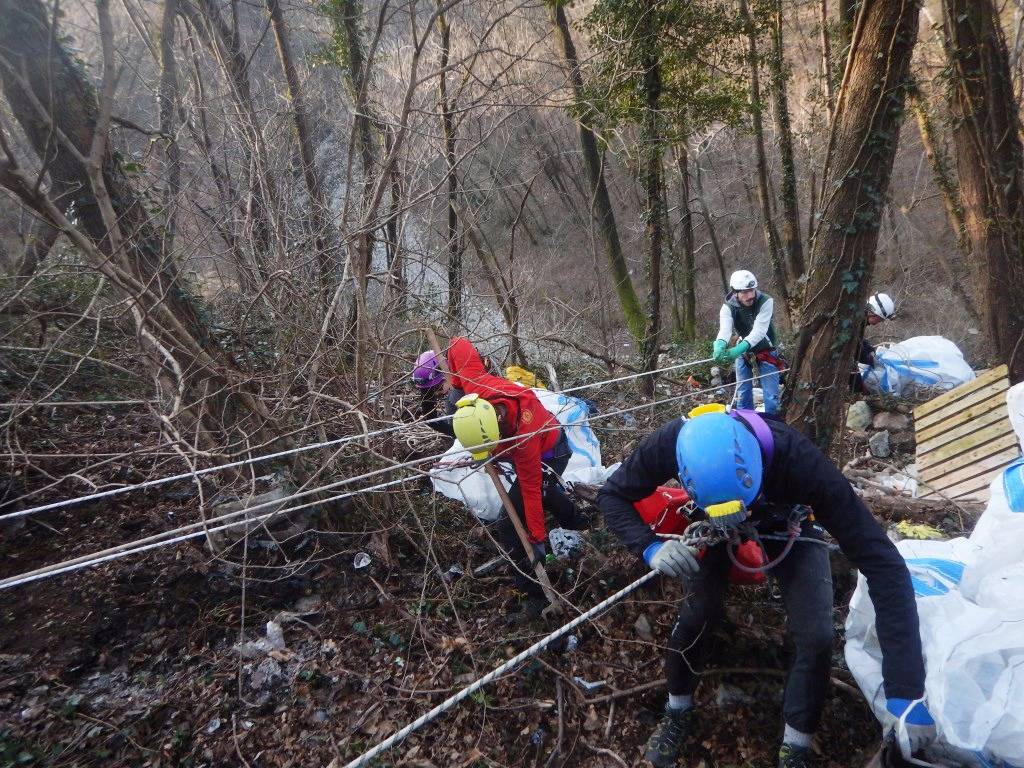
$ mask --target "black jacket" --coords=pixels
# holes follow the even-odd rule
[[[753,522],[766,519],[771,505],[806,505],[812,508],[816,521],[832,535],[851,562],[865,575],[876,612],[876,627],[883,655],[882,669],[887,697],[915,699],[923,694],[924,670],[916,606],[910,575],[901,556],[841,472],[810,440],[781,421],[765,418],[775,439],[772,464],[765,469],[761,495],[751,508]],[[676,439],[684,421],[675,418],[644,439],[600,490],[597,502],[609,528],[638,556],[657,538],[631,505],[651,494],[656,487],[677,476]]]

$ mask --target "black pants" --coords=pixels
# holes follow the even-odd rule
[[[787,631],[796,648],[786,684],[783,711],[786,724],[802,732],[811,733],[818,728],[828,686],[833,635],[833,589],[827,548],[816,543],[797,541],[788,555],[772,572],[779,582],[787,615]],[[731,565],[724,544],[707,550],[698,575],[684,583],[685,595],[680,604],[677,619],[672,631],[666,656],[666,670],[669,692],[678,695],[692,694],[696,689],[714,625],[721,615]],[[782,541],[764,541],[769,560],[776,557],[784,545]],[[816,536],[805,523],[803,535]]]
[[[589,526],[589,519],[579,511],[574,502],[567,496],[560,483],[560,476],[565,470],[572,453],[563,431],[561,439],[552,450],[553,455],[548,459],[543,460],[542,501],[545,510],[551,512],[560,527],[575,530],[583,530]],[[516,586],[530,596],[542,596],[543,592],[533,576],[533,571],[522,544],[510,519],[504,514],[491,525],[491,531],[498,543],[515,565],[513,572]],[[522,523],[526,526],[521,488],[517,478],[509,490],[509,495]]]

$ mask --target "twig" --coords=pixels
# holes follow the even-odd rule
[[[606,740],[609,739],[614,720],[617,705],[616,701],[612,700],[609,709],[604,734]]]
[[[583,739],[582,742],[591,752],[608,758],[614,761],[623,768],[629,768],[628,764],[618,754],[607,748],[595,747]]]
[[[556,744],[545,764],[545,768],[549,768],[553,763],[556,757],[561,757],[564,736],[563,685],[561,677],[555,677],[558,718],[558,727]]]

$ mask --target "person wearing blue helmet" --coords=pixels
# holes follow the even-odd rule
[[[814,765],[811,741],[820,721],[829,683],[833,638],[833,593],[828,550],[822,544],[822,528],[833,536],[850,561],[864,574],[875,609],[890,729],[904,712],[912,751],[926,746],[935,736],[935,726],[923,701],[924,669],[915,599],[909,572],[901,556],[840,471],[808,438],[779,420],[743,410],[728,412],[721,406],[704,406],[691,412],[691,418],[672,420],[644,439],[602,487],[596,500],[609,529],[652,568],[683,582],[684,593],[668,643],[665,661],[668,695],[663,718],[647,743],[646,758],[657,768],[674,765],[691,733],[696,715],[694,696],[714,625],[721,615],[732,562],[728,542],[710,546],[702,553],[678,540],[660,540],[632,506],[672,479],[678,479],[697,507],[712,526],[726,531],[742,523],[760,536],[779,536],[760,540],[781,590],[787,617],[787,630],[795,648],[785,689],[783,734],[778,761],[779,768],[801,768]],[[787,532],[795,533],[799,525],[799,539],[785,541]]]

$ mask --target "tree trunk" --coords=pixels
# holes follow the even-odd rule
[[[438,18],[438,29],[440,45],[439,80],[438,84],[447,179],[447,239],[449,253],[448,260],[448,313],[452,321],[458,325],[461,321],[461,304],[463,289],[462,241],[459,232],[457,208],[458,183],[456,173],[456,140],[453,116],[447,90],[447,71],[450,55],[450,29],[445,15],[441,13]],[[438,0],[438,8],[442,6],[442,0]]]
[[[1009,366],[1011,382],[1024,380],[1024,268],[1024,150],[1021,145],[1019,117],[1013,91],[1008,52],[996,11],[991,0],[945,0],[943,25],[952,73],[953,90],[951,108],[955,123],[954,136],[966,235],[971,245],[975,287],[988,335],[1000,359]]]
[[[177,445],[187,451],[193,438],[184,439],[178,426],[183,421],[203,447],[212,450],[223,442],[225,428],[241,427],[246,417],[255,415],[259,420],[249,433],[256,436],[270,423],[262,404],[241,385],[230,360],[211,342],[194,303],[172,262],[163,258],[158,229],[122,169],[117,155],[110,150],[106,135],[113,92],[113,32],[106,3],[97,4],[104,52],[103,87],[97,102],[97,92],[61,44],[41,0],[0,0],[0,47],[11,67],[0,66],[7,103],[48,173],[57,196],[47,195],[19,165],[4,141],[8,159],[0,174],[1,182],[27,206],[68,235],[94,267],[126,296],[156,381],[171,408],[161,421]],[[206,392],[215,392],[215,406],[206,400]],[[74,195],[59,193],[72,188]]]
[[[786,391],[787,421],[827,449],[841,422],[842,408],[860,339],[859,334],[874,268],[879,229],[902,121],[909,64],[917,34],[919,11],[918,3],[891,0],[869,3],[860,14],[844,82],[837,102],[831,165],[822,183],[823,199],[811,247],[810,273],[801,315],[803,322],[791,363],[790,384]]]
[[[789,285],[779,243],[779,237],[773,220],[769,190],[767,159],[765,150],[759,77],[759,69],[756,30],[748,8],[747,0],[739,0],[739,9],[741,18],[744,24],[747,38],[747,62],[750,73],[750,87],[749,96],[757,166],[757,188],[765,246],[772,265],[776,285],[774,291],[780,300],[776,305],[784,308],[785,315],[788,319],[790,315]]]
[[[686,143],[681,143],[676,146],[676,164],[679,181],[680,231],[681,267],[678,271],[678,289],[681,294],[680,330],[683,340],[694,340],[696,336],[696,315],[695,282],[696,272],[692,217],[690,206],[689,155]],[[677,277],[673,275],[674,282]]]
[[[180,187],[181,167],[180,152],[177,141],[177,119],[179,107],[179,88],[174,48],[175,44],[175,27],[177,19],[177,0],[165,0],[164,4],[159,44],[160,66],[161,71],[159,93],[159,128],[165,142],[166,182],[163,205],[165,220],[163,251],[165,259],[172,254],[176,227],[176,217]]]
[[[278,0],[266,0],[266,5],[274,32],[280,62],[285,75],[296,133],[303,176],[309,201],[311,228],[317,263],[319,268],[320,298],[324,306],[330,300],[336,278],[336,268],[332,254],[331,219],[320,179],[316,170],[312,131],[301,83],[292,56],[285,19]]]
[[[782,210],[782,246],[784,251],[787,275],[791,294],[798,293],[799,280],[805,270],[801,238],[793,142],[787,92],[788,72],[784,56],[782,0],[775,0],[773,23],[772,52],[770,59],[771,87],[774,104],[774,113],[782,176],[780,199]]]
[[[663,164],[659,112],[662,83],[656,36],[653,29],[647,29],[646,51],[641,60],[643,70],[644,114],[640,133],[642,166],[641,171],[641,182],[645,195],[645,229],[648,251],[648,293],[646,305],[646,328],[641,350],[642,371],[651,371],[657,367],[660,330],[661,294],[661,267],[663,240],[663,211],[662,184]],[[653,397],[655,377],[642,378],[641,390],[649,397]]]
[[[694,168],[694,185],[701,214],[704,220],[720,274],[723,296],[728,292],[728,279],[724,263],[724,256],[718,239],[716,230],[705,194],[700,156],[699,152],[695,157]]]
[[[583,97],[583,83],[576,51],[564,10],[564,0],[555,0],[548,5],[555,35],[566,63],[575,108],[578,115],[578,127],[583,159],[590,184],[592,212],[602,236],[611,274],[627,328],[634,339],[640,344],[646,335],[644,316],[621,246],[615,218],[603,172],[603,165],[596,138],[590,126],[594,118],[593,110]]]
[[[935,133],[927,101],[917,80],[911,76],[908,88],[908,101],[916,119],[922,144],[931,169],[933,178],[943,200],[946,216],[962,258],[957,263],[941,248],[935,250],[936,259],[952,291],[962,302],[966,310],[975,320],[980,319],[975,301],[965,286],[970,282],[965,279],[966,267],[970,262],[970,244],[966,235],[959,189],[947,158],[935,139]]]
[[[822,80],[826,103],[826,107],[829,123],[833,119],[835,104],[834,89],[833,85],[835,75],[828,24],[828,0],[820,0],[819,8],[820,12],[821,41],[822,51]]]

